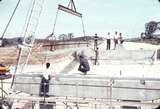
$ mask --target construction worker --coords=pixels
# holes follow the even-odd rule
[[[84,73],[85,76],[87,73],[88,70],[89,72],[90,68],[88,61],[84,56],[84,55],[81,54],[79,57],[80,63],[78,70]]]
[[[94,65],[100,64],[98,63],[99,55],[99,49],[98,46],[95,50],[95,60]]]
[[[122,33],[119,33],[119,36],[120,44],[123,44],[124,40],[122,36]]]
[[[115,50],[118,43],[118,32],[116,30],[114,38],[114,50]]]
[[[111,41],[110,36],[110,32],[108,32],[107,37],[107,50],[110,50]]]
[[[95,33],[94,40],[94,50],[97,48],[98,44],[98,40],[99,36],[98,38],[97,33]]]
[[[43,73],[41,83],[40,92],[40,96],[50,97],[49,96],[48,94],[49,90],[49,82],[51,78],[51,72],[49,68],[50,68],[50,63],[46,63],[46,68],[44,72],[43,70]]]

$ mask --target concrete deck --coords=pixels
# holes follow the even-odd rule
[[[94,52],[92,49],[88,48],[83,49],[87,55],[90,65],[91,69],[86,75],[82,75],[82,73],[77,70],[79,64],[78,61],[74,60],[73,57],[63,61],[58,64],[54,64],[53,71],[56,71],[56,75],[51,79],[50,83],[50,87],[49,94],[51,98],[58,97],[72,97],[77,99],[80,98],[91,99],[95,102],[95,99],[100,99],[103,103],[102,99],[110,102],[119,101],[123,102],[125,104],[123,101],[127,101],[136,104],[134,101],[138,101],[138,102],[146,104],[150,102],[153,106],[155,104],[150,101],[158,100],[160,97],[160,68],[159,59],[156,63],[152,62],[155,60],[152,57],[155,49],[146,49],[142,48],[131,50],[126,49],[124,46],[120,45],[116,50],[112,50],[106,51],[105,46],[101,44],[99,55],[98,65],[93,65]],[[34,98],[28,98],[31,99],[39,99],[39,92],[42,72],[31,72],[27,72],[15,75],[15,80],[13,88],[14,91],[21,91],[25,93],[30,94],[34,96]],[[81,48],[78,52],[83,50]],[[36,68],[41,69],[39,66]],[[73,100],[74,103],[77,100]],[[65,63],[66,60],[68,64]],[[77,49],[74,50],[77,51]]]

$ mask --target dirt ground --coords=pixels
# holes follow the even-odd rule
[[[12,47],[1,47],[0,50],[0,63],[3,64],[12,65],[16,64],[17,59],[18,55],[18,48],[14,46]]]
[[[18,58],[19,52],[19,48],[15,46],[11,46],[13,47],[4,47],[2,48],[1,46],[0,51],[0,63],[8,66],[12,65],[16,65]],[[47,56],[45,55],[49,55],[46,53],[49,51],[46,51],[40,47],[38,48],[39,47],[34,47],[32,50],[31,55],[29,59],[29,64],[39,64],[43,63]],[[56,55],[50,55],[49,59],[52,60],[52,59],[54,60],[59,59],[65,56],[67,54],[58,54]],[[53,52],[55,51],[50,51]]]
[[[66,57],[67,56],[72,54],[70,53],[75,51],[70,49],[73,49],[80,46],[87,46],[85,45],[73,45],[69,44],[68,46],[67,44],[65,45],[57,46],[56,49],[57,50],[53,50],[51,52],[49,47],[45,47],[41,44],[36,44],[32,49],[31,55],[28,61],[28,64],[33,64],[31,65],[37,64],[35,65],[45,63],[43,62],[47,60],[45,59],[47,59],[51,61],[53,60],[55,62],[62,58]],[[16,65],[17,63],[19,53],[19,49],[18,46],[11,46],[9,47],[0,47],[0,63],[8,66]]]

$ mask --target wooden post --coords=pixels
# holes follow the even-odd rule
[[[1,80],[1,86],[2,92],[1,90],[2,101],[3,99],[3,80]]]
[[[154,60],[154,65],[157,61],[157,53],[158,49],[156,47],[155,51]]]
[[[97,65],[98,57],[99,52],[98,54],[99,50],[98,52],[98,38],[97,34],[95,34],[94,41],[94,49],[95,53],[95,57],[94,61],[95,59],[94,65]]]
[[[3,106],[3,80],[1,78],[1,99],[0,108],[4,107]]]

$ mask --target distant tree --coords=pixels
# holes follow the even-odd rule
[[[64,34],[62,34],[58,36],[58,39],[61,40],[67,40],[68,38],[67,39],[68,35]]]

